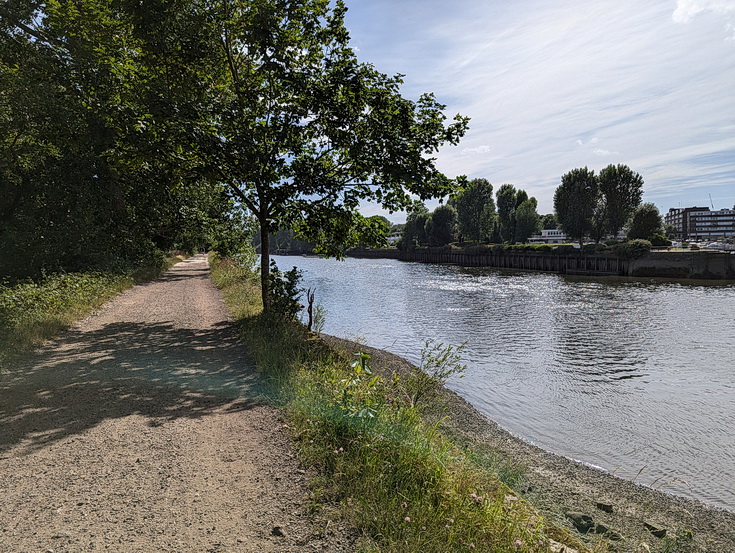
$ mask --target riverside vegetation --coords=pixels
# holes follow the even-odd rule
[[[317,468],[319,475],[312,483],[313,508],[320,516],[345,518],[360,533],[359,550],[369,552],[404,552],[491,551],[495,552],[608,551],[608,544],[601,538],[589,549],[550,523],[508,486],[519,478],[520,469],[506,463],[478,462],[478,456],[458,446],[423,414],[437,406],[439,388],[449,376],[462,372],[461,349],[429,343],[424,347],[422,368],[407,373],[380,375],[371,371],[370,356],[358,350],[352,360],[332,347],[293,318],[262,312],[258,282],[247,264],[211,256],[212,276],[242,329],[242,333],[260,373],[287,414],[290,427],[305,463]],[[297,272],[271,272],[271,283],[281,280],[280,289],[294,291]],[[281,300],[296,302],[295,295]]]

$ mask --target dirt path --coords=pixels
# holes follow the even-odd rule
[[[0,375],[0,553],[116,551],[121,552],[274,552],[349,551],[350,544],[336,532],[317,533],[304,512],[308,503],[307,476],[299,466],[277,412],[260,399],[262,393],[216,288],[209,281],[206,257],[200,255],[178,264],[159,280],[130,289],[46,347]]]

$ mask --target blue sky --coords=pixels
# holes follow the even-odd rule
[[[357,56],[387,74],[405,73],[404,95],[415,100],[423,92],[434,92],[452,117],[456,112],[471,117],[470,130],[458,147],[445,147],[438,155],[438,167],[450,176],[485,177],[496,187],[509,182],[539,199],[539,213],[553,212],[553,194],[563,173],[583,165],[598,171],[611,163],[625,163],[644,177],[644,201],[654,202],[664,214],[670,207],[710,205],[710,194],[715,208],[732,208],[735,203],[735,0],[591,0],[583,3],[576,0],[348,0],[347,24]],[[380,213],[373,205],[362,210],[367,214]],[[403,213],[388,216],[399,223],[404,217]]]

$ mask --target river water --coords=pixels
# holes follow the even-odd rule
[[[301,268],[305,287],[316,288],[316,301],[327,309],[325,333],[364,342],[419,363],[426,338],[456,345],[465,342],[464,358],[468,366],[464,378],[451,380],[448,385],[487,416],[516,435],[543,448],[667,492],[690,497],[735,511],[735,285],[659,282],[648,280],[584,278],[383,260],[351,259],[340,261],[317,258],[275,256],[280,269]]]

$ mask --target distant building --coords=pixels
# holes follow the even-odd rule
[[[535,235],[529,238],[529,243],[542,244],[562,244],[569,241],[565,233],[559,229],[545,229],[541,231],[541,235]]]
[[[735,237],[735,206],[731,209],[711,210],[707,207],[671,208],[664,218],[665,224],[673,227],[675,238],[683,240],[704,241]]]

